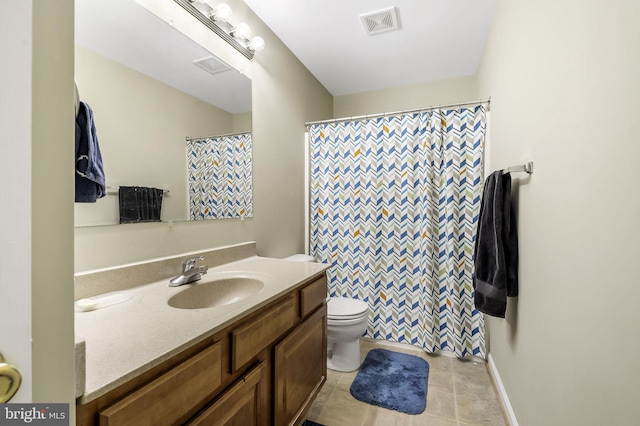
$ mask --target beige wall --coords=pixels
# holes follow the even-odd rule
[[[520,297],[509,300],[507,319],[490,319],[490,349],[520,425],[627,425],[639,423],[640,406],[637,402],[640,376],[636,358],[640,350],[638,331],[640,320],[640,290],[636,268],[640,230],[635,221],[640,216],[639,177],[634,161],[639,156],[637,104],[640,93],[640,52],[638,48],[640,3],[627,1],[597,2],[571,1],[518,2],[503,0],[499,5],[478,75],[479,96],[491,96],[491,152],[488,159],[490,168],[496,169],[533,159],[536,172],[529,178],[519,175],[516,193],[520,247]]]
[[[233,132],[237,133],[240,132],[244,132],[251,131],[252,123],[252,114],[249,112],[245,113],[233,114]]]
[[[334,118],[340,118],[405,110],[459,102],[473,101],[477,100],[475,75],[466,77],[455,78],[391,89],[380,90],[334,97]]]
[[[303,186],[305,121],[332,118],[332,97],[266,26],[250,10],[241,0],[228,1],[234,12],[234,20],[250,23],[254,34],[262,35],[266,42],[265,50],[257,53],[252,61],[247,60],[208,30],[200,31],[200,26],[191,24],[193,17],[184,18],[184,13],[172,16],[175,27],[181,28],[183,18],[192,32],[191,36],[222,59],[244,73],[252,79],[254,186],[254,218],[239,220],[220,220],[197,222],[179,222],[170,227],[165,224],[142,224],[105,227],[79,228],[75,230],[76,259],[75,270],[79,272],[184,252],[252,240],[256,241],[259,255],[282,257],[304,250],[304,190]],[[159,7],[157,2],[142,0],[151,7]],[[164,2],[167,8],[180,8],[172,2]]]
[[[23,383],[11,402],[68,403],[73,407],[75,390],[74,367],[73,302],[73,171],[73,0],[58,1],[34,0],[21,2],[1,2],[0,13],[2,23],[3,63],[1,72],[0,131],[2,147],[2,170],[0,182],[3,198],[0,251],[0,318],[3,326],[0,335],[0,352],[23,373]],[[25,351],[19,351],[20,342],[26,343]]]
[[[26,0],[19,2],[0,2],[0,37],[3,47],[3,64],[0,68],[0,140],[3,149],[0,158],[0,186],[3,198],[0,221],[0,351],[8,362],[16,365],[22,374],[22,384],[10,403],[70,403],[70,425],[75,421],[73,406],[75,401],[73,310],[73,170],[73,1]]]
[[[32,145],[31,164],[32,170],[31,207],[31,261],[32,299],[33,401],[74,403],[75,389],[75,363],[73,321],[73,260],[72,256],[73,246],[72,228],[73,224],[73,142],[74,129],[73,90],[73,0],[56,1],[36,0],[33,4]],[[72,407],[70,423],[75,420]]]
[[[162,205],[162,220],[186,220],[188,216],[188,199],[186,177],[185,137],[221,134],[239,131],[251,131],[251,113],[242,114],[238,120],[229,113],[76,44],[75,53],[75,78],[81,97],[93,110],[108,186],[146,186],[167,189],[171,192],[164,197]],[[75,203],[75,226],[119,224],[118,192],[92,203]],[[81,256],[92,256],[92,252],[84,252],[77,255],[78,264],[86,262]]]

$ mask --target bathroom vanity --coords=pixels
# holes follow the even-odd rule
[[[84,337],[86,348],[86,380],[84,394],[77,399],[76,416],[78,425],[167,424],[293,425],[300,424],[326,378],[326,265],[293,262],[250,255],[255,246],[250,244],[230,248],[249,256],[225,262],[235,256],[220,252],[205,252],[205,256],[223,264],[209,263],[210,269],[201,282],[171,289],[166,279],[120,291],[132,293],[127,302],[94,311],[76,313],[76,333]],[[177,294],[216,279],[229,276],[258,278],[265,286],[240,300],[204,308],[182,309],[171,306],[166,302]],[[121,282],[112,274],[134,275],[129,271],[118,270],[107,276],[85,276],[76,278],[77,293],[85,297],[90,281]],[[181,258],[160,260],[154,267],[142,266],[155,271],[171,264],[178,270]]]

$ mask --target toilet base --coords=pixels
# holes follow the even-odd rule
[[[328,345],[327,368],[335,371],[346,372],[351,372],[359,369],[361,364],[360,353],[360,342],[358,338],[357,340],[344,342],[328,341]]]

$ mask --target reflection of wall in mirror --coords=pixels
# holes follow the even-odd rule
[[[171,194],[163,200],[162,220],[186,220],[188,216],[188,206],[186,182],[185,136],[203,136],[242,131],[251,131],[251,113],[238,114],[234,115],[175,89],[167,85],[77,45],[75,76],[82,101],[87,102],[93,109],[108,185],[113,188],[120,185],[145,186],[169,189]],[[118,224],[118,195],[108,195],[94,204],[75,204],[75,226]]]

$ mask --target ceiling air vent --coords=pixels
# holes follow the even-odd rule
[[[221,61],[217,58],[213,56],[209,56],[192,62],[199,67],[211,74],[215,74],[226,71],[230,69],[228,65]]]
[[[399,23],[397,10],[394,6],[386,9],[360,15],[361,20],[365,29],[365,31],[368,35],[372,35],[380,33],[399,29]]]

